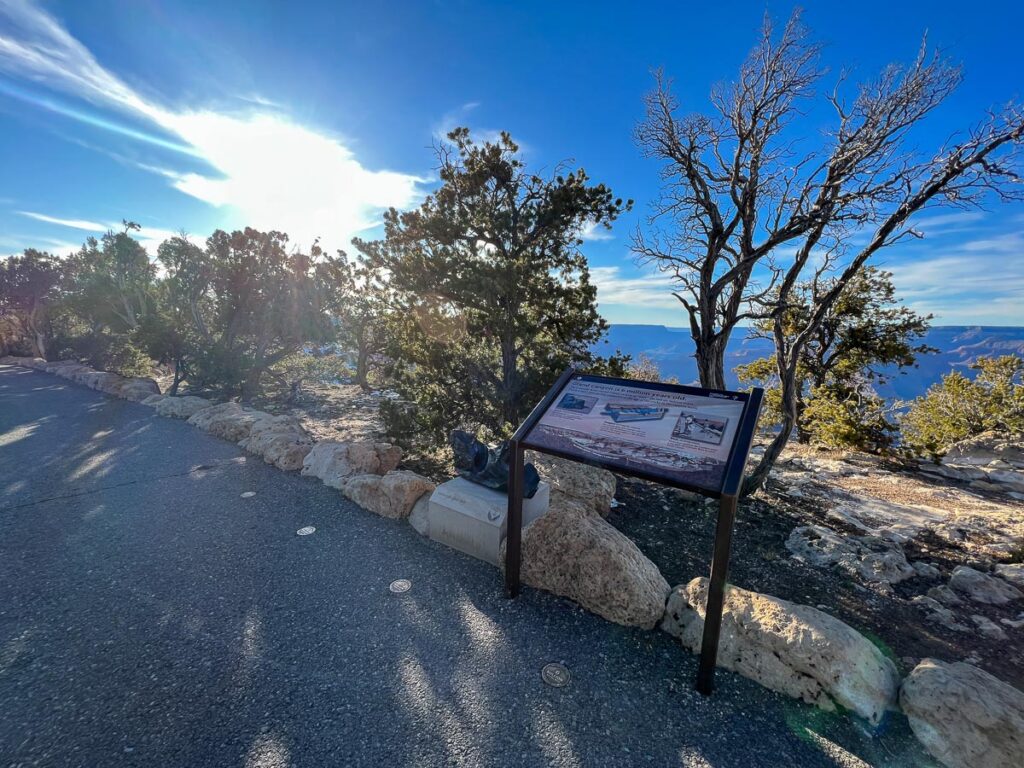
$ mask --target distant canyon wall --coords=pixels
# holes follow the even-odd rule
[[[936,326],[929,331],[923,342],[940,352],[919,356],[917,368],[893,377],[889,384],[879,388],[879,394],[888,398],[911,399],[923,394],[931,385],[939,382],[942,376],[956,369],[969,375],[968,366],[979,357],[1012,354],[1024,356],[1024,327],[960,326]],[[693,354],[694,346],[687,329],[653,325],[611,325],[607,339],[594,347],[596,354],[608,354],[617,350],[635,357],[645,354],[657,363],[664,377],[676,377],[683,384],[697,381],[697,372]],[[748,328],[740,328],[733,335],[727,350],[726,363],[727,380],[730,386],[739,385],[733,370],[737,366],[773,353],[773,346],[770,340],[752,337]]]

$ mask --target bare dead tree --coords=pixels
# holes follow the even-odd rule
[[[712,90],[712,115],[676,116],[679,108],[668,81],[658,72],[656,89],[646,98],[647,115],[635,136],[645,155],[662,160],[662,194],[654,204],[646,231],[637,229],[632,245],[639,262],[652,264],[672,278],[676,295],[687,313],[702,386],[724,388],[724,350],[732,331],[742,320],[772,320],[785,410],[796,413],[796,368],[800,353],[847,284],[878,251],[914,234],[909,219],[928,206],[977,206],[992,193],[1005,199],[1020,194],[1010,188],[1019,181],[1015,170],[1024,122],[1020,110],[1012,105],[988,117],[959,140],[953,139],[932,158],[923,160],[910,148],[907,134],[954,91],[961,81],[961,70],[923,45],[911,66],[889,65],[875,80],[862,85],[850,106],[839,95],[846,77],[825,97],[836,111],[837,127],[818,148],[800,154],[801,133],[792,126],[824,74],[819,65],[819,45],[811,43],[796,11],[778,37],[766,17],[759,43],[743,63],[736,83]],[[798,283],[811,279],[813,305],[805,327],[795,337],[783,335],[780,323]],[[795,415],[765,454],[747,489],[759,486],[788,439]],[[795,247],[790,261],[779,258],[789,245]],[[853,246],[867,234],[868,245]]]
[[[742,65],[737,83],[712,89],[713,114],[677,117],[679,104],[671,91],[671,83],[660,71],[656,73],[657,88],[646,97],[646,117],[634,134],[645,156],[663,160],[661,196],[653,204],[647,233],[637,229],[632,247],[640,263],[651,263],[670,275],[678,288],[673,293],[687,311],[701,383],[706,387],[725,388],[724,351],[733,327],[752,316],[745,311],[751,297],[765,295],[771,286],[756,286],[751,280],[754,268],[777,247],[806,232],[812,213],[807,200],[793,194],[795,176],[804,162],[793,162],[792,150],[783,136],[791,119],[799,113],[801,101],[811,96],[813,85],[823,74],[818,65],[819,46],[810,42],[795,13],[776,43],[770,21],[766,18],[761,41]]]
[[[1019,172],[1020,151],[1024,136],[1024,112],[1010,104],[970,130],[962,139],[949,142],[930,160],[914,164],[902,159],[897,170],[886,175],[884,189],[869,198],[877,203],[856,230],[841,227],[819,237],[817,230],[810,232],[798,248],[792,263],[785,267],[772,267],[780,291],[774,304],[761,306],[771,320],[782,399],[782,428],[769,445],[747,483],[747,493],[761,485],[788,441],[797,419],[798,378],[797,367],[804,348],[811,341],[843,291],[877,252],[908,237],[920,237],[911,225],[911,218],[922,210],[941,205],[964,208],[979,207],[991,196],[1003,202],[1024,199]],[[853,109],[848,114],[837,104],[845,128],[868,124],[886,125],[875,120],[878,110],[891,111],[891,105],[912,100],[922,78],[927,79],[939,64],[924,62],[924,50],[913,67],[895,78],[898,84],[885,90],[863,90]],[[812,310],[796,334],[784,330],[783,317],[799,280],[805,273],[811,278]],[[869,230],[872,236],[862,248],[849,247],[850,234]],[[812,260],[813,249],[827,239],[827,250],[819,261]],[[889,98],[879,98],[887,91]]]

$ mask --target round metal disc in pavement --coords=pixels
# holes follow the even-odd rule
[[[541,676],[544,682],[550,686],[555,687],[564,687],[570,682],[570,672],[563,664],[557,663],[549,663],[542,668],[541,672]]]
[[[389,587],[391,593],[400,594],[410,591],[412,585],[410,580],[406,579],[400,579],[392,582]]]
[[[296,533],[300,536],[306,536],[314,533],[316,529],[312,526],[307,526],[299,529]]]

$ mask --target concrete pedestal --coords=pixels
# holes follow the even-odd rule
[[[433,539],[460,551],[495,565],[499,565],[499,547],[507,532],[507,513],[508,499],[506,494],[472,483],[460,477],[439,485],[431,496],[424,520],[420,518],[417,530]],[[527,525],[547,511],[550,498],[550,485],[542,481],[534,497],[523,501],[523,526]]]

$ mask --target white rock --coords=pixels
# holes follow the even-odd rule
[[[306,456],[313,447],[313,440],[303,428],[298,420],[292,416],[273,416],[264,414],[252,423],[248,436],[239,442],[240,446],[251,453],[261,456],[265,462],[287,471],[291,471],[300,469]]]
[[[954,590],[966,596],[976,602],[995,605],[1002,605],[1024,597],[1023,593],[1007,582],[976,570],[967,566],[960,565],[955,568],[950,579],[949,586]]]
[[[606,517],[610,511],[616,488],[615,476],[607,470],[528,450],[526,457],[526,461],[534,464],[542,480],[549,482],[552,490],[582,502],[597,511],[602,517]]]
[[[919,577],[931,579],[939,578],[941,574],[940,570],[932,564],[921,561],[916,561],[909,563]]]
[[[167,397],[155,404],[155,410],[160,416],[184,419],[188,419],[196,413],[213,405],[212,401],[196,396],[183,396],[181,397]]]
[[[259,411],[245,409],[237,403],[226,402],[199,411],[188,419],[188,423],[212,435],[228,441],[237,443],[248,438],[253,424],[260,420],[272,418],[269,414]]]
[[[912,598],[910,602],[923,608],[927,611],[927,617],[929,620],[939,624],[953,631],[964,632],[968,631],[969,627],[957,621],[953,612],[947,607],[934,598],[929,596],[918,595]]]
[[[436,486],[428,479],[410,471],[390,471],[384,476],[372,474],[358,475],[349,479],[342,489],[344,495],[367,510],[388,518],[397,519],[407,518],[415,505],[423,496],[431,493]]]
[[[1007,490],[1018,492],[1024,492],[1024,472],[1013,470],[1000,469],[988,473],[988,480],[999,484],[1006,487]]]
[[[430,536],[429,512],[430,494],[425,494],[416,501],[411,510],[407,519],[410,525],[421,535],[426,537]]]
[[[324,441],[316,444],[303,460],[302,475],[319,477],[327,486],[340,489],[353,476],[367,474],[383,475],[397,468],[402,456],[401,449],[388,443],[369,441],[346,442]]]
[[[588,610],[616,623],[649,629],[654,627],[662,616],[669,586],[654,563],[647,559],[631,540],[609,524],[587,504],[552,490],[549,511],[523,530],[522,542],[521,579],[525,584],[569,598]],[[504,542],[498,560],[504,564]]]
[[[901,687],[900,703],[914,733],[930,754],[949,768],[1019,768],[1024,751],[1024,693],[976,667],[965,663],[947,663],[933,659],[924,659],[908,676]]]
[[[897,583],[915,575],[915,570],[907,561],[901,547],[897,543],[873,536],[844,536],[822,526],[808,525],[795,528],[786,541],[786,547],[794,556],[818,567],[835,566],[866,581],[876,583]]]
[[[997,576],[1009,582],[1020,589],[1024,589],[1024,563],[1015,563],[1013,564],[999,564],[994,567],[994,571]]]
[[[1006,640],[1007,636],[1006,632],[989,618],[981,615],[972,615],[971,618],[980,633],[987,638],[995,640]]]
[[[899,679],[895,666],[873,643],[843,622],[815,608],[731,586],[727,587],[717,664],[754,680],[766,687],[830,710],[838,703],[876,725],[888,710],[895,707]],[[684,647],[697,654],[701,645],[709,579],[701,577],[675,588],[670,595],[662,628],[680,639]]]

